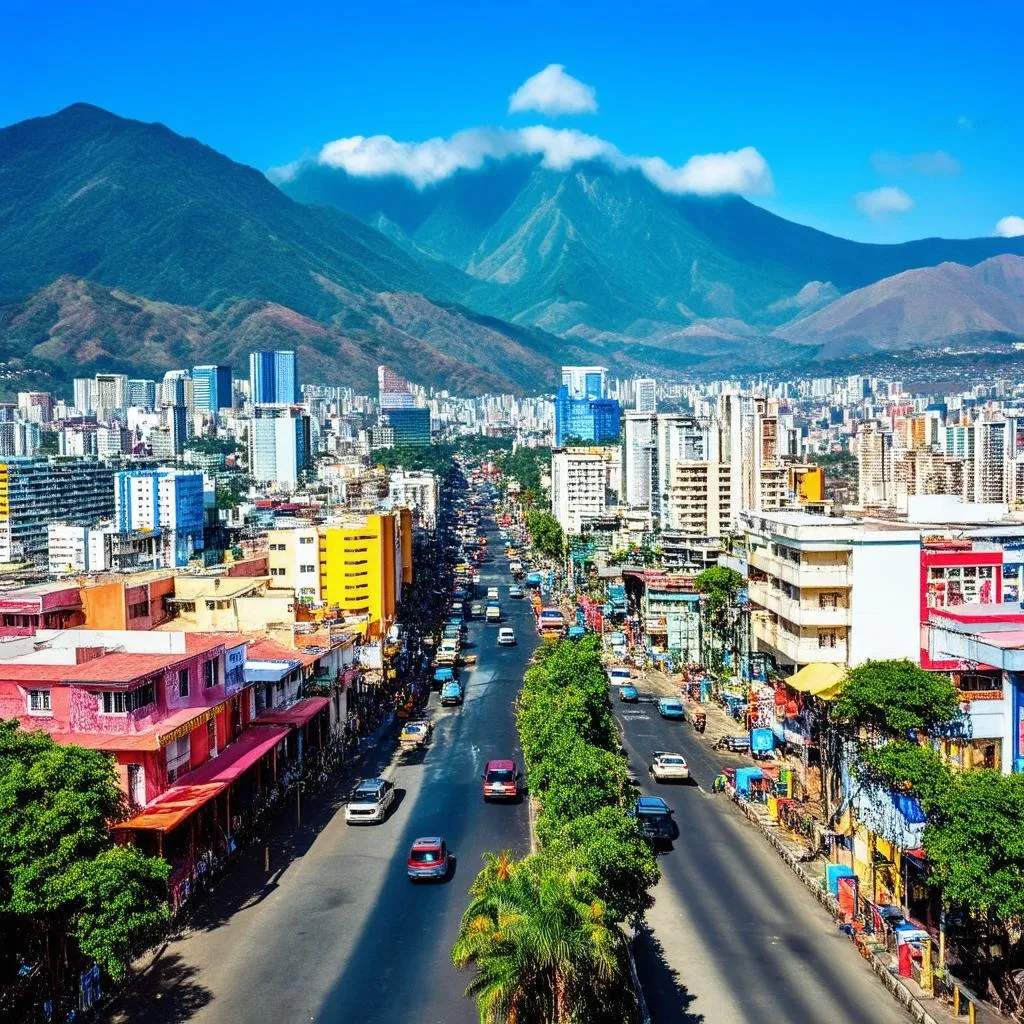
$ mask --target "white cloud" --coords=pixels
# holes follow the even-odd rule
[[[509,98],[508,113],[534,111],[550,116],[569,114],[595,114],[598,108],[595,89],[567,74],[562,64],[550,64],[541,71],[527,79]]]
[[[994,235],[1007,238],[1024,236],[1024,217],[1014,215],[1010,215],[1000,219],[995,226]]]
[[[900,188],[893,186],[885,186],[874,190],[858,193],[854,198],[855,207],[862,213],[873,220],[883,220],[890,215],[908,212],[914,205],[913,199]]]
[[[610,141],[576,130],[537,125],[515,130],[489,128],[464,130],[446,139],[438,137],[417,143],[397,141],[388,136],[352,136],[326,144],[317,159],[323,165],[339,168],[356,177],[404,176],[420,189],[439,182],[461,170],[476,170],[488,159],[504,159],[514,156],[540,156],[544,167],[564,171],[581,162],[600,160],[617,170],[638,169],[663,192],[708,195],[727,193],[768,194],[774,189],[770,169],[762,155],[753,146],[726,153],[695,155],[680,167],[674,167],[661,158],[625,155]],[[275,172],[282,181],[295,174],[290,165]]]
[[[911,154],[897,154],[885,152],[877,152],[872,155],[871,160],[873,166],[880,174],[889,175],[914,174],[930,176],[951,176],[959,173],[962,169],[958,160],[944,150]]]

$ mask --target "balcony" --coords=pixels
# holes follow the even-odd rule
[[[748,555],[748,565],[800,588],[848,588],[851,584],[849,568],[847,564],[827,564],[801,560],[799,563],[777,557],[764,549],[752,549]]]
[[[845,627],[850,625],[850,609],[846,607],[821,607],[818,603],[803,602],[787,597],[783,592],[764,582],[750,581],[748,585],[748,594],[751,601],[798,625],[805,626],[841,626]]]
[[[834,664],[846,664],[848,655],[848,647],[845,639],[837,639],[835,646],[822,646],[816,636],[797,636],[770,620],[768,615],[752,617],[752,632],[755,639],[772,648],[779,654],[780,660],[802,665],[818,662]]]

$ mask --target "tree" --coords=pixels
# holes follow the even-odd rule
[[[733,569],[721,566],[714,566],[698,574],[694,580],[695,589],[701,594],[701,613],[705,622],[708,643],[703,660],[713,667],[720,667],[731,639],[735,649],[733,612],[739,592],[743,585],[743,577]],[[719,649],[715,652],[712,639],[718,639]],[[717,666],[711,664],[717,661]]]
[[[842,692],[832,707],[832,717],[835,722],[880,729],[891,735],[902,736],[912,730],[930,731],[952,719],[957,709],[958,695],[948,675],[926,671],[907,659],[868,661],[848,671]]]
[[[167,890],[168,865],[161,859],[145,857],[133,849],[114,848],[107,825],[123,817],[127,809],[110,756],[99,751],[55,744],[46,733],[21,731],[17,722],[0,722],[0,877],[6,881],[0,889],[0,916],[8,914],[15,923],[18,954],[28,962],[42,962],[52,997],[59,1006],[64,994],[63,968],[72,953],[97,962],[113,977],[121,978],[138,943],[165,925],[168,919]]]
[[[532,510],[527,513],[526,522],[533,545],[538,551],[553,559],[560,559],[564,552],[564,537],[562,529],[558,522],[550,513]]]
[[[508,851],[485,855],[486,863],[470,890],[471,900],[452,951],[452,960],[460,969],[472,963],[478,969],[466,992],[476,998],[482,1024],[555,1024],[627,1018],[630,1001],[623,999],[627,975],[621,932],[608,921],[602,901],[588,898],[584,873],[574,869],[564,873],[537,855],[515,862]]]

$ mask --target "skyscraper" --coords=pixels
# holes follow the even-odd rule
[[[248,452],[250,475],[259,482],[275,482],[286,487],[294,487],[301,473],[309,465],[311,448],[310,417],[280,406],[262,405],[255,408],[253,417],[246,422],[248,433]]]
[[[124,533],[140,530],[159,531],[160,567],[185,566],[195,552],[204,548],[204,510],[203,479],[202,473],[162,469],[120,471],[115,478],[115,515],[119,530]]]
[[[268,404],[295,404],[301,401],[299,389],[296,353],[291,350],[278,350],[271,352],[254,352],[250,354],[250,397],[253,405]]]
[[[416,403],[410,385],[407,380],[384,365],[379,365],[378,370],[378,391],[380,410],[413,408]]]
[[[562,366],[562,385],[568,389],[568,395],[570,399],[578,400],[587,399],[600,399],[606,397],[606,381],[607,369],[602,366]]]
[[[653,379],[638,379],[634,382],[635,388],[635,408],[637,412],[652,413],[657,412],[657,382]]]
[[[194,408],[198,411],[214,413],[223,408],[230,408],[232,404],[232,375],[230,366],[208,365],[194,366],[192,371]]]
[[[153,411],[156,403],[156,381],[149,379],[129,379],[127,383],[127,402],[129,407],[138,407],[146,411]]]
[[[430,413],[427,408],[390,408],[382,413],[382,423],[391,427],[394,432],[394,445],[399,446],[424,446],[430,444]]]

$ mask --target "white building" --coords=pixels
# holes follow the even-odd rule
[[[425,529],[432,530],[436,527],[438,490],[435,473],[428,471],[415,471],[393,470],[389,475],[389,501],[392,506],[407,506],[414,512],[414,517]]]
[[[552,482],[551,489],[553,514],[566,534],[579,534],[584,521],[602,518],[607,510],[608,457],[592,449],[567,449],[554,451],[552,455]]]
[[[289,406],[279,405],[261,405],[254,407],[252,417],[244,422],[248,433],[248,451],[249,473],[258,482],[275,483],[284,488],[294,488],[310,460],[310,418]]]
[[[641,378],[634,381],[635,391],[635,410],[640,413],[657,413],[657,381],[649,378]]]
[[[322,599],[319,546],[320,534],[315,526],[297,526],[293,528],[279,528],[268,531],[268,569],[271,577],[270,584],[271,589],[294,589],[295,597],[310,604],[319,604]]]
[[[141,530],[160,534],[160,568],[186,566],[195,552],[202,550],[204,545],[204,481],[201,473],[160,468],[119,472],[115,478],[115,521],[119,532],[128,535]]]
[[[607,380],[607,368],[603,366],[562,366],[562,385],[568,388],[569,398],[579,400],[587,398],[602,398],[606,396]]]
[[[747,544],[753,649],[770,654],[780,668],[797,670],[816,661],[854,667],[869,659],[907,658],[916,661],[920,658],[921,531],[843,518],[828,518],[804,512],[744,512],[740,522]]]
[[[660,497],[658,487],[658,451],[657,418],[653,413],[625,412],[624,417],[624,433],[622,449],[623,499],[626,505],[633,508],[646,508],[655,513],[660,509]]]

